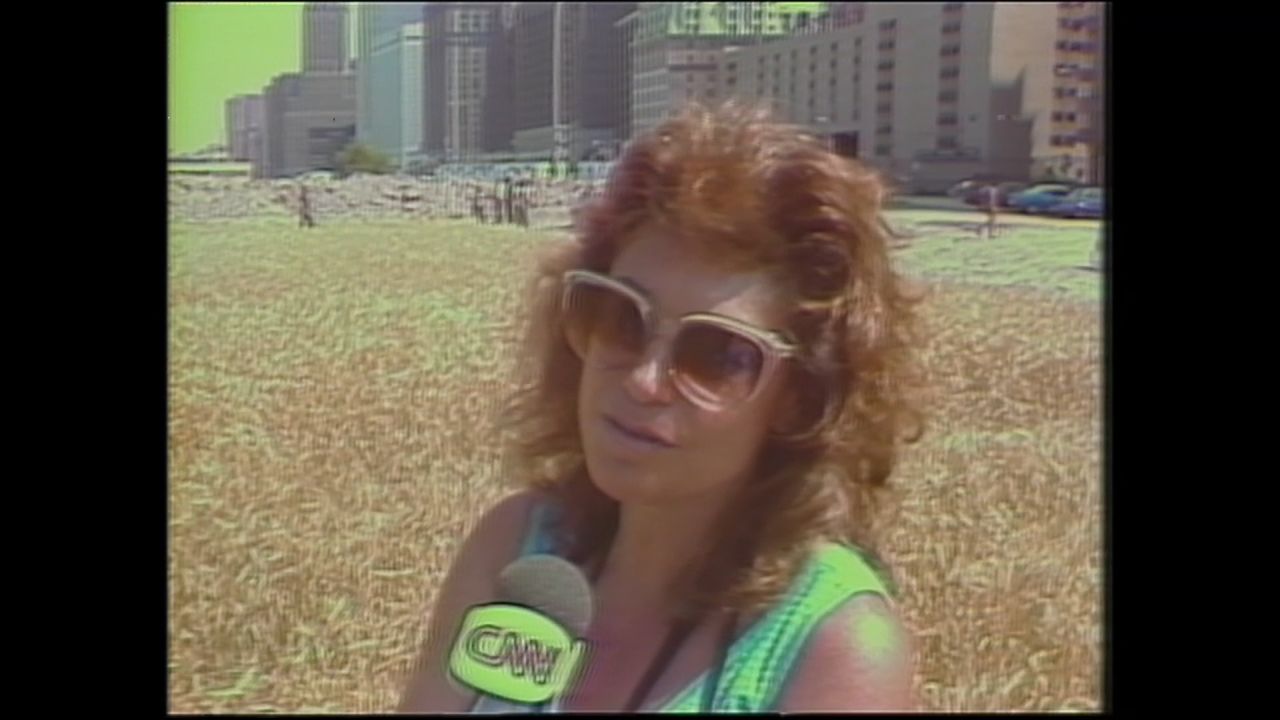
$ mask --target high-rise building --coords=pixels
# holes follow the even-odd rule
[[[629,123],[621,101],[621,92],[629,86],[625,60],[617,51],[624,38],[624,31],[617,26],[619,20],[633,12],[638,4],[633,2],[597,3],[589,2],[584,5],[581,25],[582,31],[572,51],[578,55],[573,60],[578,69],[577,94],[570,108],[575,142],[574,158],[610,151],[628,136],[622,134]]]
[[[642,2],[631,20],[631,129],[634,134],[649,130],[689,100],[716,101],[719,91],[719,59],[725,47],[754,44],[770,38],[782,37],[801,28],[826,21],[827,5],[819,2],[817,11],[786,12],[780,3],[750,2]]]
[[[487,76],[483,106],[484,123],[482,145],[486,151],[507,154],[512,151],[512,137],[516,126],[515,111],[515,96],[516,56],[515,52],[517,11],[521,3],[507,2],[499,5],[496,22],[490,25],[486,66]]]
[[[422,140],[423,80],[424,51],[422,22],[392,26],[373,38],[361,63],[357,75],[357,139],[390,158],[393,164],[402,168],[407,164],[408,156],[419,151]]]
[[[1065,2],[1059,3],[1057,51],[1054,76],[1061,81],[1054,95],[1054,134],[1058,135],[1058,148],[1068,148],[1065,164],[1078,180],[1081,175],[1092,184],[1103,184],[1105,177],[1104,153],[1105,133],[1105,69],[1106,55],[1105,24],[1106,2]]]
[[[409,155],[419,152],[422,140],[423,82],[424,47],[422,22],[415,22],[386,32],[378,38],[370,59],[373,71],[371,75],[377,87],[372,115],[373,125],[367,139],[368,144],[388,156],[397,167],[405,167]]]
[[[491,27],[498,19],[499,5],[488,3],[438,3],[427,3],[424,12],[424,106],[423,155],[445,161],[458,161],[475,158],[484,151],[484,107],[486,94],[487,64]]]
[[[348,60],[347,3],[317,2],[305,3],[303,14],[302,56],[302,69],[305,74],[318,72],[341,73],[347,70]]]
[[[861,24],[865,18],[866,8],[866,2],[829,2],[828,20],[823,29],[830,29],[846,27],[853,27]]]
[[[621,137],[620,132],[626,124],[618,98],[619,84],[625,84],[623,59],[617,48],[624,32],[618,22],[634,9],[634,3],[523,3],[516,9],[512,39],[514,62],[514,149],[519,153],[544,154],[556,149],[555,123],[558,119],[562,132],[561,144],[569,159],[581,159],[610,150]]]
[[[618,109],[620,120],[618,137],[620,142],[618,149],[633,136],[632,118],[633,120],[632,105],[633,101],[632,88],[634,76],[633,63],[633,49],[639,14],[638,9],[634,9],[615,22],[617,45],[618,63],[622,70],[620,79],[613,92],[614,101]]]
[[[254,173],[257,177],[286,177],[313,170],[336,169],[337,155],[355,140],[356,124],[356,76],[348,71],[346,12],[346,3],[306,3],[302,19],[303,69],[302,73],[288,73],[275,77],[263,92],[263,125],[261,161],[255,164]]]
[[[554,59],[553,40],[555,36],[556,3],[521,3],[516,10],[512,38],[512,47],[514,75],[513,82],[513,147],[520,152],[549,151],[552,146],[553,88]]]
[[[860,156],[911,188],[935,192],[964,177],[986,173],[1015,180],[1057,177],[1084,180],[1094,177],[1088,146],[1078,140],[1090,122],[1079,98],[1098,95],[1097,43],[1088,36],[1098,3],[870,3],[847,12],[843,24],[720,51],[720,96],[772,102],[781,117],[829,138],[834,148],[846,154]]]
[[[424,78],[423,71],[425,59],[424,30],[422,22],[401,26],[399,48],[401,72],[400,81],[400,149],[398,163],[402,169],[407,166],[410,156],[420,153],[423,137],[423,104]]]
[[[399,102],[403,96],[395,79],[403,75],[396,69],[396,64],[387,58],[387,46],[400,42],[398,33],[404,25],[421,24],[423,17],[423,3],[359,3],[356,12],[356,68],[357,106],[357,140],[374,146],[373,137],[376,119],[400,114]],[[421,88],[414,93],[419,100],[418,117],[421,113]],[[374,60],[375,48],[381,53],[379,60]],[[413,71],[420,76],[421,68]]]
[[[830,138],[833,149],[850,156],[865,154],[865,133],[863,127],[868,117],[863,89],[867,79],[869,44],[865,30],[857,25],[847,25],[818,32],[794,35],[760,44],[724,48],[719,57],[720,75],[717,94],[709,102],[733,99],[770,104],[779,120],[807,126],[814,131]]]
[[[952,57],[959,59],[963,77],[967,48],[972,43],[977,67],[987,73],[985,89],[979,82],[975,88],[960,87],[959,123],[970,122],[976,138],[958,132],[960,145],[977,146],[996,174],[1038,179],[1052,177],[1082,181],[1094,178],[1089,145],[1080,141],[1081,131],[1089,126],[1089,98],[1099,97],[1101,36],[1090,31],[1097,28],[1103,3],[1066,2],[1051,4],[991,3],[947,3],[943,8],[960,28]],[[977,25],[979,36],[972,41],[961,31],[971,22]],[[963,107],[966,90],[976,96],[967,108]],[[944,118],[945,107],[939,114],[939,122]],[[984,103],[983,90],[990,92]]]
[[[323,73],[290,73],[276,77],[264,90],[264,126],[262,163],[254,168],[255,176],[272,178],[293,176],[307,171],[336,169],[336,156],[355,139],[355,79],[353,74]]]
[[[229,155],[232,160],[256,163],[260,161],[263,127],[265,119],[262,95],[240,95],[226,101],[226,121],[227,143]]]

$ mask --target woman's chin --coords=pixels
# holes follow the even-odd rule
[[[660,501],[665,497],[671,496],[673,488],[664,485],[671,482],[670,474],[658,472],[653,468],[641,467],[605,458],[595,459],[587,457],[587,468],[592,482],[599,491],[619,503]]]

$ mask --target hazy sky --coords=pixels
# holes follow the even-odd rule
[[[302,3],[176,3],[169,5],[169,150],[178,153],[194,151],[211,144],[225,144],[225,101],[235,95],[260,93],[275,75],[300,70]],[[355,14],[350,11],[348,18],[349,29]]]

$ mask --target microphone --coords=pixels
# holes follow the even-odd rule
[[[585,663],[585,643],[582,639],[593,618],[594,607],[590,582],[574,564],[554,555],[539,554],[522,557],[506,567],[498,577],[498,602],[472,607],[465,616],[450,657],[449,670],[454,679],[480,694],[472,713],[529,713],[534,707],[564,693]]]

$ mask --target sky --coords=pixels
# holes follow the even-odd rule
[[[183,153],[198,150],[212,144],[225,144],[225,101],[235,95],[260,93],[275,75],[300,70],[302,3],[175,3],[169,5],[168,41],[169,59],[169,153]],[[354,15],[352,11],[348,17],[349,27]]]

